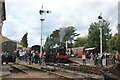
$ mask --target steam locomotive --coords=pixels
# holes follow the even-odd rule
[[[68,62],[69,57],[70,56],[66,54],[66,48],[64,44],[59,45],[61,46],[55,48],[49,49],[49,50],[46,55],[46,61],[49,62]]]

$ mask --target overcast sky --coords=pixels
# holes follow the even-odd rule
[[[3,30],[2,32],[4,36],[14,40],[20,41],[23,36],[27,31],[28,33],[28,39],[29,47],[33,45],[40,44],[40,25],[41,27],[40,20],[41,16],[40,18],[39,10],[40,10],[42,5],[44,6],[43,9],[45,10],[49,10],[52,12],[49,14],[45,14],[45,20],[43,24],[43,35],[44,43],[46,38],[46,37],[52,33],[55,29],[58,29],[62,27],[73,26],[77,29],[77,33],[81,34],[80,35],[80,36],[84,36],[88,34],[88,30],[89,26],[92,22],[98,21],[98,19],[97,18],[100,13],[104,14],[102,15],[104,19],[109,21],[110,22],[110,26],[109,26],[112,31],[113,34],[117,32],[116,27],[116,26],[118,22],[118,0],[85,0],[87,1],[83,0],[6,0],[6,21],[4,21]]]

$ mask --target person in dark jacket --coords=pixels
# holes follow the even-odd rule
[[[39,53],[40,52],[36,51],[34,57],[34,61],[35,63],[39,63],[40,61]]]
[[[32,63],[32,58],[34,50],[32,51],[29,50],[28,52],[29,56],[29,65],[33,64]]]
[[[14,51],[12,55],[13,63],[17,62],[16,61],[16,57],[17,57],[16,53],[18,52]]]

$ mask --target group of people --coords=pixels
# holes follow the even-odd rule
[[[93,62],[95,66],[96,65],[104,66],[114,64],[118,61],[119,56],[114,53],[110,54],[106,53],[104,53],[101,55],[102,54],[98,54],[94,53],[96,54],[91,53],[89,54],[90,58],[89,56],[88,60]],[[86,53],[83,53],[81,56],[83,63],[84,66],[86,63],[87,56]]]
[[[2,61],[1,62],[3,65],[3,62],[7,62],[5,63],[8,64],[8,61],[9,51],[5,51],[7,52],[2,52],[1,56],[2,60],[1,58]]]
[[[41,57],[40,58],[40,54],[39,51],[35,50],[37,51],[33,50],[29,50],[17,49],[16,53],[16,57],[18,57],[15,59],[19,60],[23,60],[29,63],[29,64],[36,63],[36,64],[39,63],[44,62],[40,60],[45,60],[41,58],[46,58],[45,57],[45,53],[41,55],[43,56]]]
[[[29,64],[36,63],[36,64],[39,63],[45,64],[45,58],[46,54],[44,51],[44,54],[42,54],[41,58],[40,55],[39,51],[35,50],[37,51],[33,50],[27,49],[17,48],[19,49],[15,49],[17,50],[11,53],[9,53],[9,51],[2,53],[2,65],[4,60],[4,63],[5,61],[7,65],[10,59],[11,61],[9,62],[18,63],[21,61],[25,61],[29,63]]]
[[[87,64],[86,63],[86,60],[87,56],[84,52],[81,57],[82,57],[83,65]],[[89,56],[89,58],[91,61],[94,60],[94,56],[92,52],[91,52]]]

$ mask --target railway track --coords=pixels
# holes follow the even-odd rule
[[[57,67],[68,70],[73,71],[81,72],[84,73],[98,75],[102,75],[101,68],[99,67],[94,67],[85,65],[81,65],[73,63],[74,64],[69,64],[57,63],[58,64],[51,63],[46,64],[49,66]]]
[[[46,66],[36,65],[19,64],[11,65],[12,68],[18,71],[17,72],[17,73],[21,73],[23,74],[21,75],[34,74],[34,71],[37,75],[39,74],[40,76],[41,74],[38,73],[42,72],[40,73],[47,73],[48,75],[49,76],[54,75],[54,78],[65,80],[73,80],[77,79],[84,80],[104,80],[104,77],[100,75],[102,74],[97,74],[97,76],[94,72],[92,73],[93,72],[89,73],[91,72],[86,72],[87,70],[85,72],[86,67],[83,66],[80,68],[80,65],[76,64],[65,64],[59,63],[57,64],[51,63],[47,64]],[[85,70],[80,71],[79,69],[83,69]],[[18,76],[20,75],[18,74],[18,75],[16,74]],[[32,78],[34,78],[33,76]],[[12,72],[12,69],[11,70]]]
[[[67,80],[74,80],[76,78],[84,79],[84,76],[79,75],[81,74],[73,75],[72,73],[68,73],[64,71],[60,71],[55,69],[51,69],[46,67],[38,67],[38,68],[25,65],[11,65],[12,68],[16,69],[21,72],[27,74],[34,72],[34,71],[39,72],[46,72],[50,74],[51,75],[57,76],[55,77],[57,78]]]

